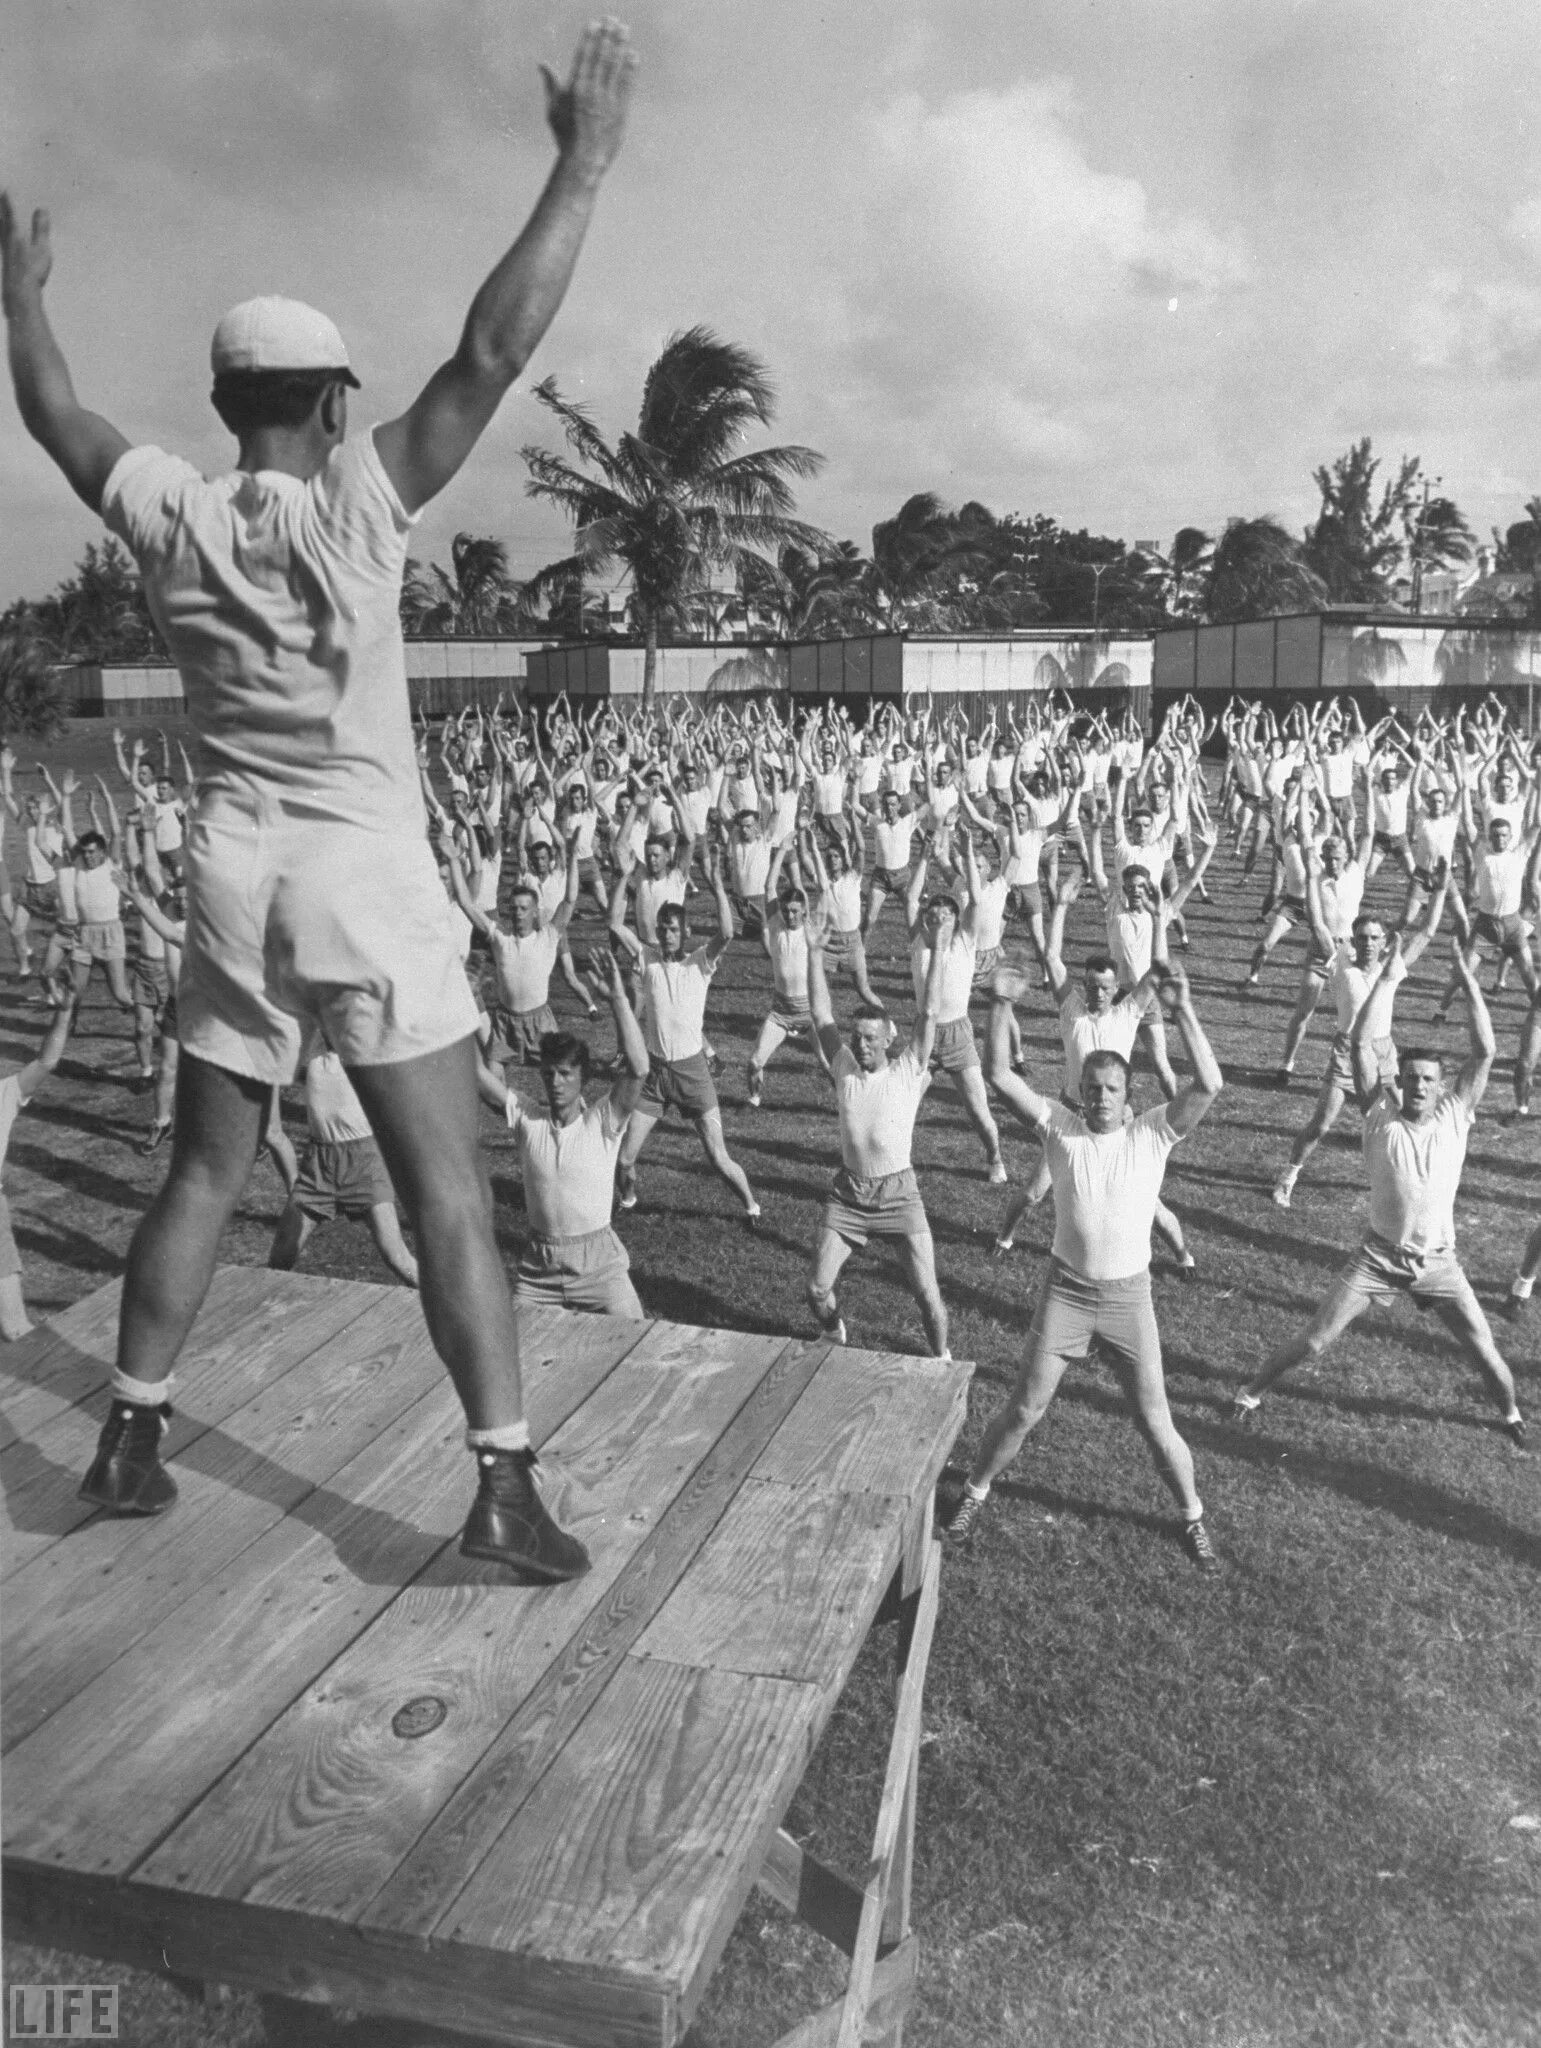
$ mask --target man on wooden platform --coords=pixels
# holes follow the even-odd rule
[[[585,32],[567,85],[542,67],[557,161],[524,229],[475,296],[458,345],[405,414],[347,442],[347,391],[358,386],[340,333],[327,317],[290,299],[254,298],[229,312],[215,330],[213,404],[240,445],[235,469],[211,481],[156,447],[134,447],[105,419],[81,406],[42,305],[52,254],[46,213],[24,228],[0,198],[0,251],[12,373],[22,419],[83,500],[135,554],[152,614],[180,670],[199,747],[200,800],[184,847],[191,902],[178,1008],[182,1051],[171,1171],[130,1246],[111,1408],[82,1496],[114,1513],[155,1514],[177,1493],[157,1454],[174,1364],[212,1278],[220,1240],[257,1156],[272,1086],[292,1080],[308,1030],[320,1027],[341,1055],[417,1233],[425,1320],[464,1405],[480,1486],[464,1541],[537,1579],[572,1578],[589,1568],[587,1553],[548,1517],[534,1482],[512,1304],[492,1228],[490,1190],[479,1153],[474,1011],[426,830],[410,721],[398,604],[411,525],[468,457],[563,300],[604,175],[620,144],[635,64],[624,28],[608,21]]]

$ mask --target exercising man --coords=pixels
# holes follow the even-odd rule
[[[836,1281],[853,1251],[865,1247],[872,1237],[893,1238],[899,1249],[909,1287],[920,1309],[933,1356],[948,1358],[946,1313],[937,1282],[933,1239],[911,1163],[915,1116],[927,1090],[945,956],[939,947],[931,953],[908,1046],[894,1060],[888,1056],[893,1026],[883,1010],[865,1004],[857,1009],[848,1046],[843,1043],[834,1017],[824,959],[825,924],[820,917],[808,925],[809,1000],[819,1057],[835,1089],[842,1162],[826,1200],[806,1295],[822,1330],[839,1344],[846,1342],[846,1327],[835,1292]]]
[[[1517,1404],[1514,1381],[1456,1254],[1453,1208],[1476,1110],[1487,1084],[1496,1050],[1491,1023],[1468,953],[1455,942],[1455,970],[1467,999],[1470,1052],[1451,1089],[1445,1087],[1443,1055],[1420,1048],[1402,1051],[1394,1079],[1385,1079],[1376,1049],[1389,1019],[1389,1000],[1398,979],[1394,947],[1355,1022],[1351,1040],[1356,1089],[1364,1118],[1364,1154],[1370,1190],[1369,1233],[1340,1271],[1305,1331],[1276,1348],[1255,1377],[1234,1397],[1233,1419],[1247,1424],[1268,1388],[1302,1361],[1317,1362],[1371,1303],[1405,1293],[1422,1309],[1432,1309],[1485,1378],[1502,1412],[1504,1430],[1516,1445],[1523,1445],[1526,1426]]]
[[[548,1106],[543,1112],[529,1109],[486,1068],[482,1082],[487,1099],[502,1109],[513,1135],[531,1229],[515,1274],[514,1293],[521,1300],[641,1320],[644,1314],[630,1277],[629,1255],[611,1224],[617,1158],[649,1069],[648,1053],[613,948],[603,951],[604,985],[616,1025],[621,1071],[613,1085],[589,1103],[583,1097],[592,1062],[586,1041],[566,1032],[548,1032],[541,1043],[540,1075]]]
[[[342,1058],[417,1234],[425,1321],[464,1405],[480,1480],[461,1548],[545,1581],[582,1574],[590,1559],[548,1516],[534,1482],[513,1308],[492,1228],[490,1189],[479,1152],[474,1013],[425,827],[409,712],[398,605],[411,523],[461,468],[563,300],[603,178],[620,144],[635,64],[624,28],[609,21],[585,31],[567,84],[542,67],[557,160],[525,228],[475,296],[458,345],[405,414],[347,442],[347,392],[359,384],[333,322],[293,300],[252,299],[221,319],[213,343],[214,406],[240,445],[235,469],[211,481],[160,449],[131,446],[112,424],[80,405],[42,304],[53,255],[46,212],[24,227],[0,198],[0,245],[11,370],[23,423],[138,561],[151,613],[179,668],[199,748],[199,805],[184,847],[191,899],[178,1014],[183,1049],[169,1177],[136,1231],[125,1275],[112,1403],[82,1497],[114,1513],[159,1513],[177,1492],[158,1455],[173,1366],[212,1277],[220,1240],[257,1156],[272,1086],[293,1079],[308,1031],[321,1027]]]
[[[1195,1484],[1192,1456],[1170,1415],[1150,1285],[1151,1228],[1170,1149],[1196,1127],[1220,1093],[1223,1077],[1193,1007],[1186,977],[1179,966],[1164,969],[1162,996],[1170,1001],[1192,1065],[1193,1078],[1173,1100],[1125,1122],[1129,1080],[1128,1060],[1111,1050],[1092,1051],[1083,1062],[1079,1114],[1031,1088],[1010,1066],[1009,1009],[1027,991],[1027,977],[1009,969],[995,977],[987,1050],[987,1077],[1010,1109],[1042,1138],[1053,1181],[1056,1228],[1051,1261],[1014,1391],[986,1429],[961,1498],[947,1524],[948,1536],[962,1540],[975,1527],[995,1478],[1009,1466],[1049,1406],[1070,1362],[1084,1360],[1095,1339],[1111,1352],[1128,1401],[1183,1515],[1183,1545],[1202,1570],[1218,1569]]]

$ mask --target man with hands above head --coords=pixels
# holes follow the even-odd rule
[[[1196,1127],[1220,1093],[1223,1077],[1195,1011],[1183,969],[1168,966],[1160,989],[1182,1035],[1194,1076],[1171,1101],[1125,1122],[1129,1077],[1128,1059],[1113,1050],[1092,1051],[1081,1066],[1079,1114],[1038,1091],[1011,1070],[1010,1010],[1029,987],[1022,973],[1004,969],[995,977],[986,1058],[987,1078],[1010,1109],[1041,1137],[1053,1182],[1056,1228],[1051,1259],[1015,1388],[984,1434],[961,1498],[947,1523],[947,1535],[960,1540],[971,1533],[987,1501],[992,1483],[1010,1465],[1050,1404],[1068,1364],[1085,1359],[1094,1339],[1109,1351],[1131,1408],[1183,1515],[1183,1545],[1205,1571],[1218,1568],[1195,1484],[1192,1456],[1170,1416],[1150,1284],[1151,1228],[1170,1149]]]
[[[158,1455],[174,1364],[211,1280],[219,1245],[261,1143],[271,1086],[292,1080],[308,1033],[320,1029],[340,1055],[417,1235],[424,1316],[464,1407],[480,1490],[465,1537],[531,1579],[572,1578],[589,1568],[587,1553],[549,1518],[534,1482],[513,1308],[493,1233],[490,1191],[478,1144],[476,1016],[461,968],[454,919],[427,839],[410,719],[398,606],[411,525],[467,460],[563,301],[605,173],[620,146],[635,66],[625,29],[608,21],[585,30],[566,84],[542,67],[556,162],[525,226],[475,295],[457,345],[402,415],[347,440],[348,393],[359,386],[340,332],[324,314],[288,298],[259,297],[233,308],[215,328],[213,405],[239,444],[235,467],[212,480],[157,447],[133,447],[109,421],[80,404],[42,304],[53,255],[46,212],[24,226],[0,198],[0,245],[11,370],[23,423],[138,562],[151,613],[180,671],[197,743],[199,799],[183,850],[191,896],[179,1007],[181,1049],[172,1166],[128,1253],[112,1404],[82,1496],[113,1513],[160,1513],[177,1492]]]

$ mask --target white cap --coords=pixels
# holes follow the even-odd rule
[[[222,316],[214,332],[210,359],[216,376],[230,371],[335,370],[355,389],[360,384],[350,367],[346,346],[336,324],[306,303],[268,294],[241,303]]]

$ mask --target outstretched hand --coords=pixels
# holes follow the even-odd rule
[[[0,193],[0,268],[3,272],[3,293],[4,311],[8,317],[19,307],[22,297],[30,292],[41,292],[51,271],[52,262],[50,220],[47,209],[37,208],[32,215],[29,229],[23,227],[16,217],[8,194]]]
[[[591,174],[600,176],[614,159],[621,142],[637,60],[629,42],[629,31],[618,21],[608,18],[590,25],[580,38],[570,80],[564,87],[548,64],[540,65],[546,93],[547,118],[561,155]]]

